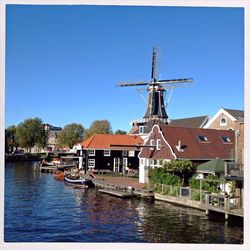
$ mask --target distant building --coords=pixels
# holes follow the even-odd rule
[[[82,143],[83,149],[83,166],[87,172],[92,170],[99,171],[125,172],[125,170],[129,168],[132,171],[138,172],[139,166],[139,160],[138,155],[140,148],[137,146],[142,144],[142,140],[140,136],[125,135],[103,134],[94,134],[89,138]]]
[[[207,116],[200,116],[196,117],[184,118],[178,119],[174,119],[170,121],[169,126],[172,127],[178,127],[195,128],[203,128],[207,123],[209,119],[209,117]]]
[[[55,150],[57,143],[58,133],[63,129],[60,127],[56,127],[49,124],[44,124],[44,128],[46,132],[47,130],[48,136],[47,146],[46,148],[42,148],[35,146],[31,148],[31,153],[51,152]],[[22,149],[24,150],[25,153],[26,151],[26,149]]]
[[[45,131],[48,131],[48,138],[47,147],[47,151],[54,151],[57,144],[58,133],[63,129],[60,127],[56,127],[49,124],[44,124],[45,126]]]
[[[198,128],[171,127],[166,125],[161,127],[155,125],[152,129],[147,140],[146,141],[139,154],[140,161],[139,174],[139,181],[143,183],[148,182],[148,172],[149,168],[160,167],[163,161],[167,161],[175,159],[190,159],[195,166],[218,157],[224,160],[231,161],[233,157],[232,152],[234,148],[234,143],[235,137],[233,131],[227,130],[206,129]]]
[[[243,163],[244,155],[244,111],[242,110],[229,109],[221,108],[208,122],[203,128],[216,129],[231,130],[235,132],[235,158],[236,162]]]

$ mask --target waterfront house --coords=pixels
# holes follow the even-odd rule
[[[103,134],[95,134],[82,142],[83,152],[83,168],[87,171],[92,171],[99,172],[97,171],[108,172],[117,172],[124,173],[127,171],[138,172],[139,166],[139,162],[138,155],[140,150],[140,146],[143,142],[140,136],[125,135]]]
[[[191,128],[177,127],[161,126],[155,125],[152,129],[147,140],[146,141],[139,154],[140,161],[139,172],[139,180],[142,184],[148,182],[148,172],[149,168],[159,167],[163,159],[167,161],[175,159],[190,159],[195,167],[205,162],[216,158],[217,157],[228,161],[232,160],[232,152],[234,148],[234,132],[229,130],[204,129],[200,128]]]

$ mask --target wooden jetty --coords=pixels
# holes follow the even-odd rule
[[[59,171],[58,170],[56,166],[44,166],[40,165],[40,172],[47,173],[54,173],[55,171]]]
[[[135,188],[128,186],[122,186],[108,183],[101,179],[92,179],[96,187],[100,188],[99,190],[100,192],[109,194],[114,195],[120,197],[135,197],[133,196],[141,197],[154,198],[154,191],[152,190],[135,189]]]
[[[40,167],[40,171],[46,173],[53,173],[57,171],[62,171],[73,168],[74,166],[75,168],[75,164],[66,164],[60,165],[62,164],[49,165],[43,166],[41,163]]]
[[[132,197],[136,195],[132,192],[129,193],[129,192],[120,191],[116,190],[103,189],[99,189],[99,192],[104,193],[105,193],[116,196],[124,198],[128,197]]]
[[[242,208],[237,208],[239,207],[232,208],[230,205],[230,198],[213,194],[206,194],[204,202],[193,200],[189,198],[177,196],[173,196],[165,195],[159,193],[155,193],[154,196],[156,200],[166,201],[167,202],[182,206],[194,208],[205,211],[207,216],[212,211],[224,214],[226,221],[229,217],[229,215],[237,216],[240,217],[244,217],[244,212]]]

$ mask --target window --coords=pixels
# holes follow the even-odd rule
[[[155,147],[155,140],[151,139],[153,140],[150,140],[150,146],[154,146],[149,148],[151,149],[149,150],[154,150],[155,149],[154,145]]]
[[[110,150],[104,150],[104,156],[110,156]]]
[[[128,156],[130,157],[134,157],[135,155],[135,151],[128,151]]]
[[[144,134],[144,126],[139,126],[139,134]]]
[[[95,168],[95,159],[89,159],[88,162],[88,168],[91,169]]]
[[[208,142],[208,141],[207,137],[203,135],[199,135],[198,138],[200,142]]]
[[[228,138],[229,137],[223,136],[221,137],[221,138],[224,143],[228,143],[232,141]]]
[[[150,165],[152,168],[159,167],[159,161],[156,159],[152,159],[151,157],[150,161]]]
[[[156,146],[157,150],[161,150],[161,139],[157,139],[157,146],[156,144],[157,148]]]
[[[91,149],[88,150],[88,155],[91,156],[95,156],[95,150]]]
[[[222,117],[220,121],[220,126],[226,126],[227,125],[227,121],[226,118]]]

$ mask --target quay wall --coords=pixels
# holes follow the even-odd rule
[[[200,209],[201,210],[205,210],[204,207],[201,207],[200,202],[201,201],[190,200],[192,199],[182,197],[174,196],[163,195],[155,192],[154,195],[155,200],[159,200],[164,201],[178,205],[194,208]]]

